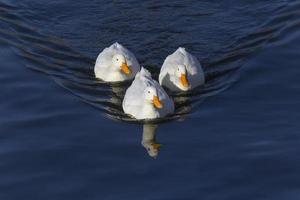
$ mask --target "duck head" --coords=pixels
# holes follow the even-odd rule
[[[117,54],[113,56],[112,61],[113,66],[116,70],[120,70],[123,73],[127,75],[131,74],[131,71],[128,65],[127,66],[127,62],[125,56],[121,54]]]
[[[177,87],[184,91],[186,91],[190,88],[190,84],[187,77],[187,70],[185,65],[178,65],[175,70],[175,74],[176,78],[175,79],[175,83]]]
[[[148,105],[153,105],[155,108],[160,109],[163,107],[162,102],[161,102],[157,93],[157,92],[156,88],[155,88],[151,86],[150,86],[145,89],[145,100]]]

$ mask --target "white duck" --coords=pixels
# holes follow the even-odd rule
[[[169,89],[173,91],[186,91],[191,90],[198,86],[205,84],[205,78],[203,70],[200,63],[197,58],[192,55],[185,50],[185,48],[179,47],[175,52],[167,57],[164,62],[161,69],[159,76],[159,83]]]
[[[140,66],[137,60],[132,52],[131,52],[120,44],[116,42],[109,47],[104,49],[98,56],[96,62],[94,69],[95,74],[96,78],[99,78],[107,82],[118,82],[133,79],[136,74],[140,69]]]
[[[123,104],[123,108],[124,112],[132,116],[137,119],[153,119],[163,117],[169,114],[174,112],[174,105],[173,101],[156,81],[151,78],[151,74],[146,69],[142,68],[140,72],[137,73],[135,78],[133,82],[126,92],[124,97]]]

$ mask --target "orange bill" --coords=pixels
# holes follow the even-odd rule
[[[123,72],[126,74],[131,74],[131,71],[129,67],[126,63],[123,63],[120,68],[122,71]]]
[[[185,87],[188,87],[189,86],[189,82],[188,82],[186,74],[181,74],[180,80],[182,85]]]
[[[159,96],[153,96],[153,100],[152,100],[155,107],[160,109],[161,108],[163,107],[161,102],[158,97]]]
[[[155,149],[157,150],[158,149],[162,146],[162,144],[156,143],[152,143],[151,146]]]

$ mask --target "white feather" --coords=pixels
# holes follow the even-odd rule
[[[196,87],[204,84],[205,80],[204,72],[200,63],[196,57],[186,51],[185,48],[179,47],[174,53],[168,56],[167,57],[164,62],[161,68],[159,76],[159,83],[164,86],[174,91],[181,91],[174,83],[176,78],[174,74],[174,72],[176,69],[178,65],[182,65],[186,66],[187,74],[189,81],[191,86],[190,89],[194,89]]]
[[[123,108],[124,112],[131,115],[137,119],[150,119],[162,117],[174,112],[174,104],[171,98],[167,94],[157,81],[153,80],[151,76],[150,72],[143,68],[137,73],[135,78],[131,85],[127,90],[124,97],[123,104]],[[144,95],[145,89],[150,86],[156,89],[159,98],[163,105],[162,109],[157,109],[155,115],[148,113],[144,111],[145,104]]]
[[[96,77],[101,79],[107,82],[116,82],[128,80],[133,79],[136,73],[140,70],[140,66],[138,62],[133,53],[117,42],[106,48],[98,55],[94,69],[95,75]],[[124,56],[131,70],[131,74],[130,75],[126,75],[120,72],[115,72],[117,71],[112,70],[112,60],[113,56],[119,54],[120,54]]]

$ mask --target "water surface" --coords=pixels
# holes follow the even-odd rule
[[[2,63],[0,70],[1,95],[0,102],[0,156],[0,199],[154,199],[276,199],[299,199],[300,175],[298,156],[300,136],[299,131],[300,73],[299,69],[300,57],[300,1],[284,0],[264,1],[173,1],[169,2],[155,1],[74,1],[0,0],[0,56]],[[95,79],[93,73],[94,61],[101,50],[115,41],[122,43],[135,53],[140,63],[157,76],[164,58],[179,46],[185,47],[201,61],[208,81],[203,88],[188,94],[172,95],[176,100],[176,114],[151,125],[138,122],[123,114],[120,104],[125,90],[128,84],[110,85]],[[163,144],[158,153],[149,148],[149,143]]]

